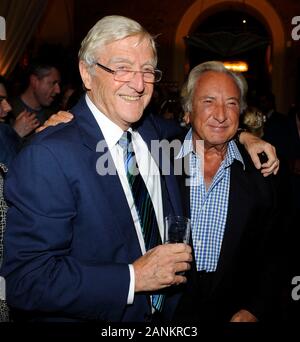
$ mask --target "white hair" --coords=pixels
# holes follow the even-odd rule
[[[235,73],[225,68],[223,63],[215,61],[209,61],[200,64],[194,67],[190,72],[187,81],[183,87],[181,95],[182,95],[182,105],[185,112],[192,112],[192,103],[195,89],[195,85],[200,76],[204,73],[208,71],[213,71],[227,74],[231,77],[237,86],[240,92],[240,114],[246,109],[247,105],[246,100],[246,96],[248,88],[247,83],[244,77],[240,74]]]
[[[157,63],[157,54],[154,37],[143,28],[138,22],[126,17],[115,15],[110,15],[102,18],[92,27],[82,42],[78,55],[80,60],[84,61],[87,65],[92,66],[95,62],[100,50],[108,44],[131,36],[139,36],[140,38],[139,42],[141,42],[145,39],[148,39],[153,52],[155,66]]]

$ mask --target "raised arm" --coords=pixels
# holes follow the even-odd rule
[[[267,142],[263,140],[248,132],[241,132],[239,135],[239,142],[244,145],[252,160],[254,164],[257,169],[261,169],[261,173],[262,173],[264,177],[268,176],[272,174],[276,175],[279,169],[279,160],[276,154],[276,150],[274,146]],[[261,163],[259,156],[260,153],[265,153],[266,157],[267,157],[267,161]]]

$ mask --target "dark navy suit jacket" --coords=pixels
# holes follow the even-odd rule
[[[18,152],[21,147],[21,139],[11,126],[7,124],[1,123],[0,124],[0,163],[2,163],[8,167],[10,163],[14,158]]]
[[[11,207],[8,213],[5,247],[4,265],[1,272],[7,283],[7,300],[10,306],[21,311],[21,318],[25,313],[33,320],[60,321],[85,320],[123,321],[144,321],[150,311],[149,294],[136,294],[133,305],[127,305],[130,277],[128,264],[133,262],[142,255],[132,218],[118,175],[100,176],[96,170],[96,161],[106,153],[112,163],[111,155],[106,151],[96,152],[96,144],[104,138],[83,97],[72,110],[76,118],[69,123],[50,128],[39,134],[19,154],[11,166],[6,183],[6,196]],[[176,181],[173,176],[161,176],[164,214],[182,214],[179,192]],[[151,139],[158,139],[157,133],[150,116],[138,124],[138,131],[149,146]],[[164,312],[166,320],[170,319],[178,298],[176,293],[167,297]]]

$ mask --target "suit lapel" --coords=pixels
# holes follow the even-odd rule
[[[218,283],[221,279],[225,271],[230,268],[240,240],[248,219],[249,213],[249,209],[252,205],[252,201],[250,195],[249,195],[251,188],[250,178],[247,177],[247,171],[243,170],[241,163],[235,160],[231,166],[230,185],[230,191],[229,195],[227,219],[225,229],[218,265],[216,271],[213,288],[215,288]]]
[[[76,106],[72,109],[81,135],[83,144],[92,152],[92,163],[91,167],[96,168],[97,163],[102,159],[108,163],[113,174],[100,175],[99,173],[96,173],[96,184],[98,184],[100,193],[99,197],[110,203],[109,208],[111,211],[111,219],[115,221],[115,226],[124,241],[124,245],[128,250],[129,258],[133,261],[142,255],[135,228],[127,201],[119,178],[111,155],[109,151],[103,135],[93,115],[88,107],[84,98],[82,98]],[[101,147],[100,149],[98,144],[100,141]]]
[[[182,164],[182,174],[176,176],[180,191],[182,199],[183,205],[183,215],[187,217],[191,218],[190,207],[190,186],[188,185],[190,180],[188,175],[185,171],[185,170],[189,170],[189,155],[184,156],[186,157],[180,159],[180,160]]]
[[[82,140],[83,144],[91,150],[96,152],[97,143],[104,140],[103,135],[92,113],[87,105],[84,96],[79,101],[76,106],[72,108],[71,112],[74,114],[75,118]]]

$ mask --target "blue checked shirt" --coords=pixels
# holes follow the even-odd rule
[[[205,270],[208,272],[214,272],[217,266],[224,234],[227,216],[230,182],[230,167],[235,158],[241,162],[245,168],[244,162],[235,142],[233,140],[228,143],[228,147],[225,159],[222,162],[208,190],[206,190],[202,169],[203,169],[203,162],[202,158],[194,152],[192,141],[192,130],[190,129],[185,138],[184,143],[177,157],[182,158],[189,155],[190,183],[190,200],[191,222],[192,235],[197,269],[198,271]]]

